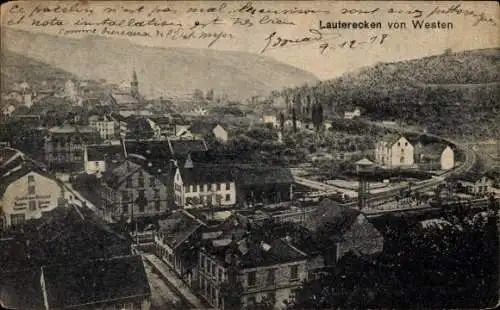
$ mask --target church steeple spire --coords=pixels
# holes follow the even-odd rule
[[[139,95],[138,82],[137,74],[134,67],[132,76],[131,87],[131,94],[135,97],[137,97]]]

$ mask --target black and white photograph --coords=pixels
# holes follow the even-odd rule
[[[0,23],[0,310],[178,310],[191,309],[236,310],[383,309],[494,309],[500,305],[500,9],[497,1],[15,1],[2,3]]]

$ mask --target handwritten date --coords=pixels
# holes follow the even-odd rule
[[[345,49],[354,49],[362,47],[365,47],[373,45],[383,45],[390,36],[387,34],[382,34],[380,35],[376,35],[369,37],[369,39],[364,41],[354,40],[340,40],[340,42],[325,42],[321,43],[319,47],[320,51],[320,54],[324,54],[328,49],[334,49],[338,48]],[[341,35],[338,36],[341,37]]]

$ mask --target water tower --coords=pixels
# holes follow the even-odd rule
[[[368,176],[372,174],[374,167],[374,163],[367,159],[368,158],[363,158],[355,163],[356,169],[356,174],[358,177],[359,184],[358,193],[358,207],[360,210],[364,208],[368,207],[369,187]]]

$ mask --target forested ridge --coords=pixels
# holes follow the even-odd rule
[[[346,74],[338,78],[313,85],[284,89],[271,95],[276,100],[282,98],[291,102],[307,102],[311,97],[313,102],[322,102],[325,108],[325,114],[342,116],[343,112],[358,107],[362,110],[363,116],[375,121],[400,121],[407,125],[418,125],[430,132],[465,140],[488,139],[497,137],[500,133],[498,124],[500,119],[497,115],[500,108],[500,49],[485,49],[454,53],[449,50],[439,55],[413,60],[390,63],[382,63]]]

